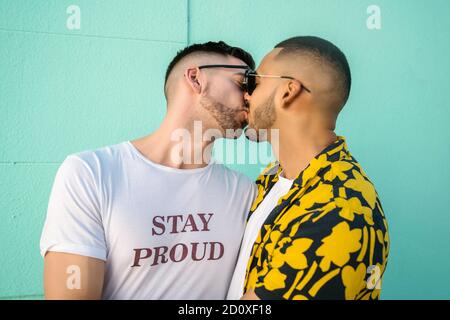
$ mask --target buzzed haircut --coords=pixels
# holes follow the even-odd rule
[[[212,53],[224,55],[229,55],[237,58],[241,60],[247,64],[251,69],[255,69],[255,62],[251,54],[241,48],[231,46],[224,42],[223,41],[215,42],[210,41],[205,43],[199,44],[193,44],[179,51],[170,63],[166,71],[165,77],[165,81],[164,85],[166,85],[168,79],[171,72],[178,62],[179,62],[185,57],[193,53],[201,52],[206,53]]]
[[[300,54],[305,53],[311,55],[316,59],[331,67],[335,72],[337,76],[339,91],[341,95],[342,102],[342,106],[345,105],[350,93],[351,85],[351,74],[349,65],[345,54],[336,46],[332,43],[319,37],[309,36],[296,36],[283,41],[276,45],[275,48],[282,48],[279,54],[280,57],[285,54],[296,53]]]

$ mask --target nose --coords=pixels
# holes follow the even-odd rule
[[[245,92],[244,95],[244,99],[247,105],[249,103],[250,101],[251,96],[247,93],[249,92]]]

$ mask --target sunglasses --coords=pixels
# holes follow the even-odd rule
[[[205,65],[199,66],[199,69],[210,68],[224,68],[241,69],[245,70],[244,76],[244,80],[242,84],[242,88],[251,96],[257,86],[256,81],[256,77],[265,78],[269,78],[288,79],[298,81],[302,87],[307,92],[311,93],[311,90],[304,86],[301,81],[292,77],[288,76],[267,75],[263,75],[257,74],[257,72],[251,69],[247,66],[241,65],[228,65],[215,64],[211,65]]]

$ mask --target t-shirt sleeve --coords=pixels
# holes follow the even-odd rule
[[[106,244],[100,208],[101,204],[99,197],[99,191],[94,172],[85,161],[78,157],[73,155],[67,157],[58,169],[52,189],[49,201],[47,215],[40,241],[40,251],[43,258],[48,251],[75,254],[106,260],[107,252]]]

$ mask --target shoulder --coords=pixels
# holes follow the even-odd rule
[[[88,167],[92,169],[104,164],[110,163],[115,161],[120,160],[127,156],[127,142],[123,142],[118,144],[107,146],[95,149],[82,151],[68,155],[63,163],[70,165],[80,164],[81,163]]]
[[[114,145],[108,146],[92,150],[87,150],[80,152],[69,154],[63,161],[58,169],[58,176],[71,180],[76,179],[77,177],[85,179],[92,179],[97,180],[101,174],[105,167],[110,167],[122,160],[126,152],[125,143],[121,143]]]
[[[277,176],[280,170],[280,166],[278,161],[274,161],[274,162],[269,163],[259,175],[257,179],[256,180],[256,184],[259,185],[267,186],[269,181],[270,181]]]
[[[84,151],[70,155],[68,157],[76,157],[83,161],[87,164],[92,166],[96,164],[100,164],[105,163],[116,161],[123,159],[129,155],[128,142],[124,142],[91,150]]]
[[[243,173],[232,169],[222,164],[218,163],[214,163],[213,165],[215,171],[220,173],[221,178],[225,180],[223,181],[227,183],[235,184],[242,188],[256,188],[255,184],[250,177]]]
[[[334,202],[338,205],[352,200],[353,204],[359,203],[358,204],[371,210],[375,209],[377,201],[377,193],[373,184],[367,176],[361,166],[353,159],[349,160],[345,159],[343,160],[335,161],[331,163],[323,175],[322,180],[320,185],[327,186],[332,189]]]

